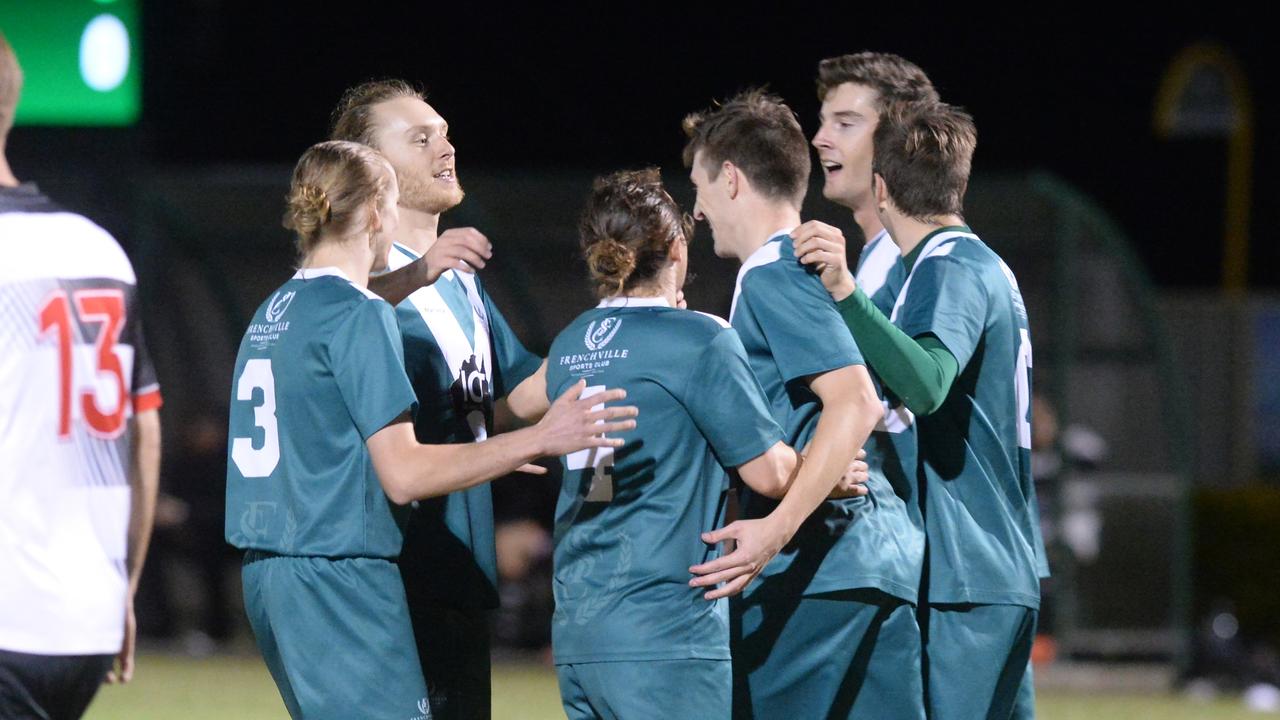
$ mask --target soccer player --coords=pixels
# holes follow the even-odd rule
[[[781,503],[745,490],[742,520],[706,536],[708,543],[737,538],[738,550],[692,568],[696,587],[726,583],[707,597],[738,591],[758,572],[763,578],[730,605],[735,691],[735,718],[812,717],[923,718],[919,670],[919,635],[914,609],[922,564],[923,533],[883,470],[870,474],[868,497],[824,502],[834,475],[864,443],[885,412],[860,353],[819,281],[797,261],[789,234],[798,225],[810,168],[808,145],[792,111],[777,98],[753,90],[733,98],[715,110],[687,117],[685,158],[696,190],[695,216],[710,225],[717,255],[741,262],[731,316],[755,374],[764,387],[773,414],[793,447],[807,448],[807,460]]]
[[[626,436],[623,448],[580,451],[564,458],[566,473],[556,510],[553,645],[564,708],[570,719],[684,717],[705,719],[730,718],[732,681],[725,600],[706,603],[688,582],[688,568],[716,553],[700,540],[700,533],[723,521],[727,488],[725,468],[736,468],[743,481],[762,495],[780,498],[790,484],[798,458],[772,416],[736,332],[720,318],[680,309],[678,294],[686,276],[692,224],[663,189],[656,169],[618,174],[597,180],[580,222],[582,248],[600,304],[579,316],[554,340],[548,357],[547,398],[586,378],[589,392],[604,385],[622,387],[647,419],[644,428]]]
[[[621,443],[602,434],[633,428],[634,407],[591,411],[598,399],[578,400],[583,385],[572,387],[555,402],[537,425],[473,444],[419,445],[408,418],[416,399],[403,367],[402,346],[392,307],[365,288],[370,272],[385,267],[397,216],[398,187],[393,169],[379,153],[361,144],[330,141],[313,146],[297,162],[291,185],[285,224],[296,232],[301,258],[299,271],[256,310],[240,346],[234,373],[230,421],[226,536],[230,543],[246,550],[243,573],[246,610],[265,660],[293,718],[385,717],[423,718],[431,715],[400,574],[394,563],[400,552],[407,502],[469,488],[520,468],[534,458]],[[624,397],[623,391],[605,391],[609,401]]]
[[[32,184],[19,184],[3,154],[24,79],[15,54],[0,34],[0,255],[0,431],[0,718],[80,718],[104,679],[128,683],[134,671],[134,599],[150,537],[158,486],[161,394],[143,339],[135,274],[123,250],[108,233],[86,218],[58,207]]]
[[[491,489],[487,484],[418,503],[410,515],[400,561],[419,653],[436,720],[488,719],[491,713],[489,615],[498,605],[494,520]],[[478,276],[455,263],[395,306],[403,343],[406,368],[418,402],[414,417],[415,436],[423,444],[484,441],[495,429],[495,411],[509,408],[522,419],[537,420],[545,378],[540,374],[517,392],[522,383],[539,371],[542,360],[526,350],[484,288]],[[457,172],[456,152],[448,137],[448,124],[419,92],[403,81],[386,80],[365,83],[347,91],[335,113],[333,138],[360,142],[378,149],[394,167],[401,190],[398,203],[400,223],[389,235],[393,242],[388,267],[410,274],[457,236],[455,247],[472,254],[456,256],[482,267],[489,242],[471,228],[436,234],[441,214],[460,203],[464,195]]]
[[[909,274],[888,319],[878,310],[847,269],[843,236],[817,231],[796,243],[801,260],[821,267],[821,277],[874,370],[916,417],[929,554],[921,624],[925,640],[926,692],[931,718],[1009,718],[1027,667],[1039,602],[1039,574],[1044,572],[1029,456],[1031,347],[1026,311],[1014,274],[963,222],[962,205],[977,136],[970,116],[955,107],[935,103],[897,108],[881,116],[874,133],[873,184],[879,218],[902,253]]]
[[[891,311],[907,275],[899,250],[879,219],[871,181],[872,137],[880,115],[891,105],[938,102],[939,97],[930,80],[918,66],[897,55],[869,51],[822,60],[818,70],[818,95],[822,105],[819,129],[812,140],[824,172],[824,197],[850,209],[865,239],[854,273],[856,284],[887,317]],[[896,416],[897,423],[887,423],[885,429],[896,429],[889,433],[874,433],[866,448],[873,464],[879,459],[878,443],[892,441],[904,464],[914,464],[915,450],[914,428],[909,414],[896,400],[886,406],[886,412]],[[1015,713],[1015,719],[1026,720],[1034,717],[1032,677],[1029,667],[1023,692],[1026,698]],[[835,233],[839,230],[812,220],[793,232],[793,239],[799,240],[812,231]],[[1042,537],[1037,536],[1037,551],[1044,555]],[[1048,577],[1046,566],[1041,577]]]
[[[883,108],[900,103],[938,102],[938,95],[929,79],[919,67],[899,56],[886,53],[863,52],[822,60],[818,70],[818,96],[821,103],[820,126],[811,143],[817,149],[824,176],[823,196],[851,210],[865,240],[854,273],[859,286],[887,316],[907,275],[897,247],[889,237],[879,219],[871,186],[872,136]]]

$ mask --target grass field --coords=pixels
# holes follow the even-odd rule
[[[288,717],[264,665],[256,658],[221,656],[199,660],[182,656],[150,654],[140,657],[135,681],[126,687],[104,687],[87,713],[88,720],[227,720],[282,720]],[[1129,695],[1041,691],[1037,708],[1039,720],[1254,720],[1262,716],[1246,711],[1237,698],[1206,703],[1168,695]],[[494,717],[500,720],[563,720],[553,669],[534,664],[498,664],[494,674]]]

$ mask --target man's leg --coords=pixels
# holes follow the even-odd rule
[[[20,653],[0,650],[0,718],[16,720],[76,720],[82,716],[94,697],[114,659],[112,655],[54,656]]]
[[[491,716],[491,673],[489,612],[485,610],[464,611],[440,605],[419,602],[412,605],[410,609],[415,636],[435,720],[489,720]]]

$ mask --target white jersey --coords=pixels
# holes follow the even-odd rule
[[[109,234],[84,217],[60,209],[29,184],[15,188],[0,188],[0,360],[0,650],[49,655],[113,654],[121,648],[127,588],[126,553],[130,507],[128,419],[136,412],[160,407],[160,392],[140,335],[134,272],[124,252]]]

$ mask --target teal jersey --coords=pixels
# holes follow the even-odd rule
[[[885,230],[882,230],[865,244],[860,254],[855,273],[855,278],[857,285],[885,315],[889,315],[905,281],[907,273],[899,249]]]
[[[811,376],[865,362],[822,282],[796,259],[791,239],[785,232],[774,235],[745,262],[739,272],[731,319],[745,346],[752,370],[765,390],[774,417],[784,429],[788,443],[802,450],[813,436],[821,411],[821,403],[805,381]],[[763,570],[761,578],[784,574],[806,584],[806,595],[870,586],[912,602],[917,599],[925,536],[907,503],[914,491],[911,474],[900,458],[885,462],[886,454],[878,453],[867,485],[869,496],[825,502],[808,518],[794,538]],[[747,490],[743,492],[743,516],[749,518],[764,517],[778,504]]]
[[[917,419],[926,526],[929,540],[928,601],[934,603],[1017,604],[1037,609],[1039,605],[1039,573],[1045,570],[1030,462],[1031,344],[1026,310],[1015,276],[999,256],[968,230],[944,229],[925,238],[920,254],[894,307],[892,319],[909,336],[935,335],[954,356],[961,370],[940,410]]]
[[[920,531],[916,537],[922,538],[924,523],[920,504],[916,431],[913,415],[894,394],[885,388],[874,368],[868,366],[869,371],[885,409],[885,415],[864,445],[867,455],[866,461],[873,472],[878,470],[884,474],[898,496],[903,499],[913,523]],[[907,272],[899,249],[886,230],[882,229],[863,246],[855,273],[856,283],[886,317],[890,314],[907,276]],[[921,549],[920,565],[922,570],[923,553]]]
[[[230,407],[225,534],[228,542],[236,547],[297,556],[394,558],[400,554],[405,508],[392,504],[383,492],[366,446],[367,439],[414,406],[414,395],[403,368],[402,349],[393,309],[384,300],[355,285],[335,268],[302,269],[256,309],[236,358]]]
[[[403,341],[405,366],[419,404],[413,421],[418,442],[433,444],[472,442],[485,439],[492,430],[494,402],[536,371],[542,361],[524,348],[475,275],[448,270],[433,284],[415,291],[395,308]],[[489,484],[417,502],[409,519],[401,565],[411,596],[461,608],[497,608],[498,600],[492,493]],[[421,257],[410,249],[396,243],[391,250],[390,269],[396,269]]]
[[[619,297],[579,316],[553,342],[548,358],[547,393],[553,399],[584,377],[591,393],[603,387],[626,389],[626,403],[640,408],[637,429],[615,435],[627,441],[623,447],[586,450],[563,457],[565,474],[556,509],[553,642],[557,664],[624,660],[729,659],[726,601],[703,600],[701,589],[689,587],[690,567],[718,556],[718,548],[704,544],[699,535],[720,525],[729,481],[725,470],[756,458],[782,439],[783,432],[770,416],[762,390],[750,370],[737,334],[720,320],[699,313],[670,308],[663,299]]]

